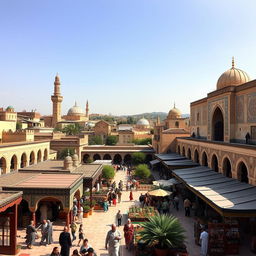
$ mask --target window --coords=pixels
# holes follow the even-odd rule
[[[198,111],[197,116],[197,122],[199,122],[200,118],[200,113]]]
[[[2,216],[0,216],[0,246],[10,246],[10,217]]]
[[[178,128],[179,128],[179,122],[177,120],[175,123],[175,127]]]

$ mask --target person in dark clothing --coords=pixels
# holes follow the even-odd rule
[[[68,231],[68,227],[66,225],[64,228],[64,231],[60,234],[59,239],[59,243],[61,247],[61,256],[69,256],[70,254],[70,248],[72,245],[70,234]]]
[[[246,141],[246,144],[249,144],[251,137],[249,133],[250,132],[248,132],[245,137]]]

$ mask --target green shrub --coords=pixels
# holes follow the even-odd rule
[[[132,154],[132,163],[135,165],[137,165],[145,163],[146,155],[142,152],[136,152]]]
[[[111,166],[105,165],[104,167],[103,165],[102,176],[104,179],[113,179],[115,175],[115,171],[113,167]]]
[[[91,208],[90,207],[89,205],[85,205],[84,207],[83,205],[84,212],[89,212]]]
[[[116,144],[118,141],[118,137],[114,135],[111,135],[107,137],[106,142],[105,144],[108,145],[116,145]]]
[[[151,174],[151,173],[147,165],[145,164],[141,164],[137,166],[135,170],[135,176],[137,176],[142,179],[147,179]]]
[[[68,157],[68,153],[71,157],[72,156],[75,154],[75,149],[73,148],[66,148],[64,149],[60,151],[59,151],[57,155],[58,159],[64,159],[67,155]]]

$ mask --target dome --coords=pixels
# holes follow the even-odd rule
[[[10,110],[14,110],[14,107],[12,106],[8,106],[6,109],[6,111]]]
[[[71,161],[72,163],[72,157],[69,155],[65,157],[64,162],[70,163]]]
[[[170,110],[168,114],[167,119],[174,119],[181,118],[181,111],[175,107],[175,103],[173,109]]]
[[[245,83],[250,81],[250,78],[246,72],[240,69],[235,68],[234,65],[234,59],[232,59],[232,65],[231,69],[228,70],[222,74],[219,78],[217,82],[217,89],[221,89],[228,86],[237,86]]]
[[[74,161],[78,161],[79,159],[77,154],[74,154],[72,157],[73,162]]]
[[[143,118],[142,118],[138,120],[137,125],[144,126],[149,126],[149,121],[147,119]]]
[[[70,115],[68,116],[73,115],[84,115],[84,113],[81,107],[77,106],[77,104],[75,101],[75,105],[73,107],[69,109],[67,115]]]

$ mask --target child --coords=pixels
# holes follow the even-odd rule
[[[119,209],[116,216],[117,220],[118,226],[121,226],[122,216],[121,212],[120,211]]]
[[[78,247],[80,244],[80,242],[84,240],[83,224],[80,224],[79,231],[79,238]]]

